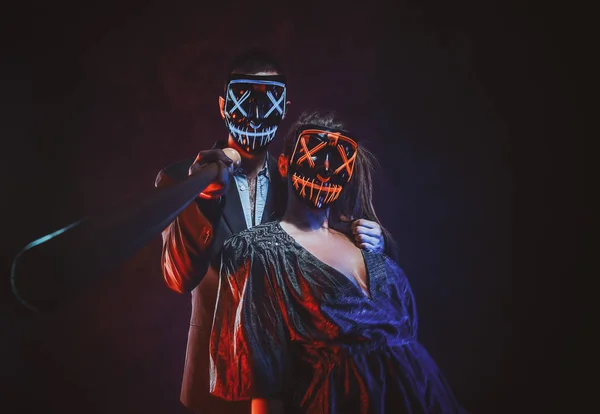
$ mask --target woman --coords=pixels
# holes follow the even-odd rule
[[[462,411],[437,366],[416,339],[417,319],[413,296],[407,279],[395,262],[386,256],[360,249],[342,233],[329,226],[329,217],[365,218],[379,222],[372,206],[371,155],[343,130],[331,114],[304,113],[288,134],[279,164],[281,174],[287,175],[289,190],[286,211],[281,221],[256,226],[229,239],[223,248],[220,272],[220,284],[211,339],[211,393],[227,400],[252,400],[252,414],[279,412],[292,413],[456,413]]]

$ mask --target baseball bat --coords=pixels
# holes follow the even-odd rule
[[[153,188],[151,192],[140,199],[112,209],[102,214],[86,217],[50,234],[33,241],[23,248],[13,261],[11,272],[11,282],[13,293],[24,306],[36,312],[49,312],[67,302],[119,264],[130,257],[163,231],[217,176],[219,169],[216,163],[206,165],[202,170],[190,176],[186,180],[164,188]],[[240,156],[235,150],[227,148],[223,151],[234,161],[234,165],[239,164]]]

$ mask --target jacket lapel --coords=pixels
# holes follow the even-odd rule
[[[280,177],[276,160],[271,156],[269,155],[267,167],[269,170],[270,179],[265,206],[261,220],[261,223],[266,223],[280,218],[283,213],[283,205],[282,200],[285,200],[286,196],[285,187],[283,186],[284,182]]]
[[[232,234],[236,234],[247,228],[242,206],[237,188],[235,178],[231,176],[228,190],[225,196],[226,197],[225,204],[223,211],[223,217]]]
[[[235,178],[231,175],[228,190],[225,196],[225,205],[223,209],[223,218],[229,229],[233,235],[238,233],[247,228],[247,227],[236,183]],[[216,141],[212,149],[223,149],[227,147],[227,140]]]

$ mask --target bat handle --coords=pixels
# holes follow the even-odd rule
[[[29,243],[14,259],[11,271],[11,282],[13,293],[24,306],[35,311],[52,310],[68,300],[122,262],[130,257],[165,229],[209,184],[215,180],[219,171],[217,164],[207,164],[201,171],[174,185],[162,188],[155,188],[146,196],[135,202],[128,202],[101,215],[83,218],[63,228]]]

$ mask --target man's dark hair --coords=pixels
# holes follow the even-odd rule
[[[233,73],[250,75],[262,72],[274,72],[280,75],[284,75],[283,67],[274,56],[259,48],[251,48],[236,56],[230,63],[229,68],[228,75]]]

